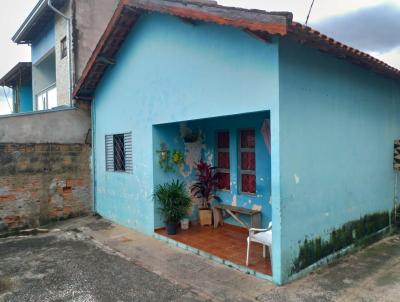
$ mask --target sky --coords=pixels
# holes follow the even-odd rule
[[[400,70],[400,0],[315,0],[308,25],[332,37],[353,47],[363,50],[393,66]],[[11,41],[12,37],[37,2],[37,0],[1,0],[2,9],[0,11],[0,78],[18,62],[30,61],[30,50],[28,46],[15,44]],[[293,13],[295,22],[305,23],[312,0],[218,0],[219,4],[238,7],[262,9],[268,11],[289,11]],[[0,104],[4,99],[4,94],[1,88],[0,93]]]

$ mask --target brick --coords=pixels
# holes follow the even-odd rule
[[[16,196],[14,195],[0,195],[0,202],[11,202],[16,200]]]
[[[57,219],[89,213],[91,209],[90,170],[89,166],[90,158],[90,146],[78,144],[0,144],[0,163],[6,163],[0,170],[0,210],[0,220],[7,227],[13,229],[27,227],[36,227],[40,219]],[[80,190],[74,191],[77,187]]]

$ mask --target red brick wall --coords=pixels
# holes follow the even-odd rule
[[[90,213],[92,203],[90,173],[90,146],[82,144],[0,144],[0,230],[5,228],[14,229],[29,227],[34,227],[52,220],[61,219]]]

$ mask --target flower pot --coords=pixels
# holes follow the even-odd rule
[[[189,219],[185,218],[181,220],[181,229],[184,230],[188,230],[189,228]]]
[[[209,209],[199,209],[199,213],[200,223],[201,226],[210,225],[212,225],[212,211]]]
[[[167,234],[170,235],[175,235],[177,234],[177,230],[178,226],[176,223],[167,223],[166,226]]]

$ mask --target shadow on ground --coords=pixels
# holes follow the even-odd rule
[[[95,245],[91,241],[78,239],[74,233],[64,233],[60,233],[37,237],[10,239],[4,239],[0,241],[0,301],[41,301],[144,301],[203,301],[190,292],[136,265],[120,256],[106,252]]]

